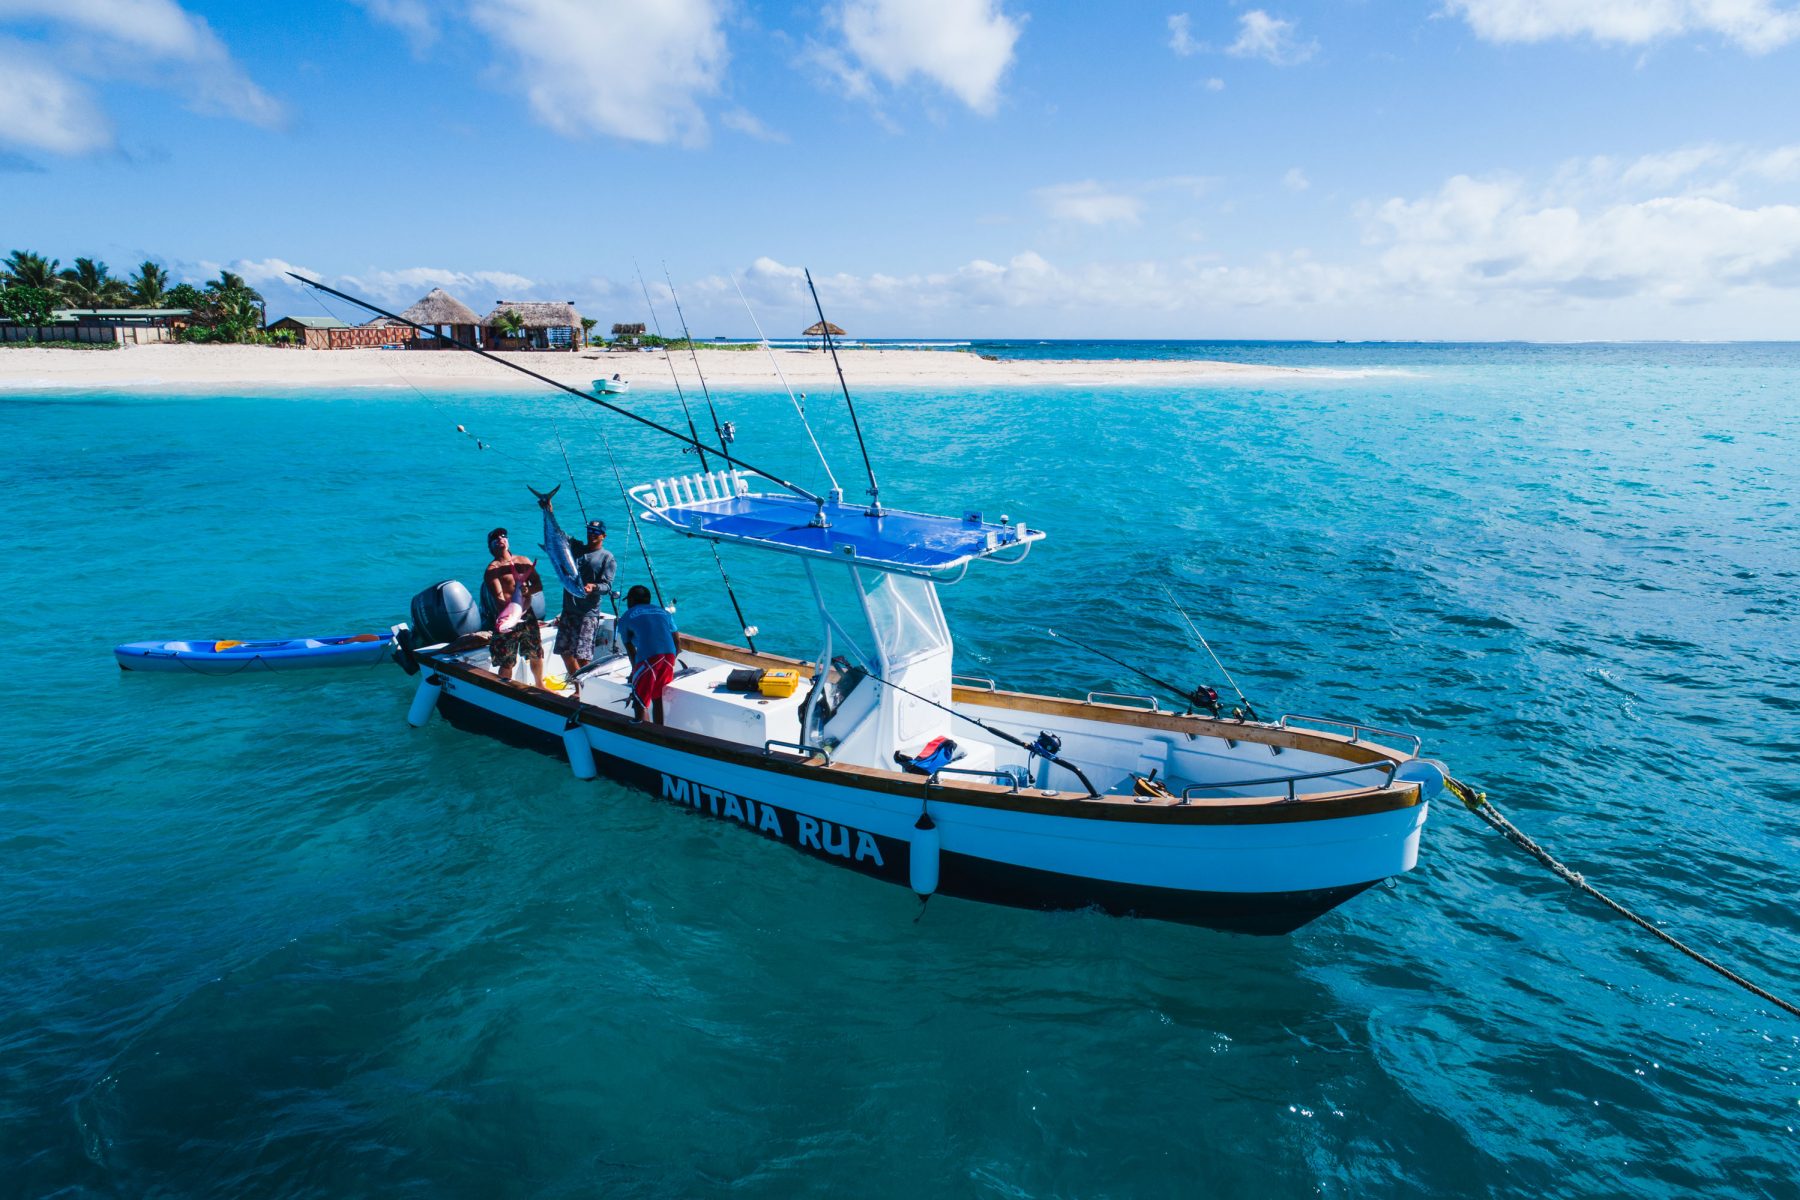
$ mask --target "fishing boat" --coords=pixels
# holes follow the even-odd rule
[[[127,643],[114,647],[115,658],[121,670],[186,672],[217,676],[227,676],[249,672],[373,666],[391,659],[394,649],[394,633],[389,632],[266,640],[168,640]]]
[[[698,454],[701,470],[619,489],[632,525],[757,554],[802,576],[821,637],[810,656],[789,657],[758,649],[749,623],[741,646],[684,634],[660,719],[636,720],[628,658],[604,654],[552,692],[530,677],[501,678],[461,585],[438,584],[414,600],[414,626],[399,631],[399,662],[420,678],[406,717],[420,727],[439,714],[453,726],[561,758],[582,781],[604,776],[822,861],[914,892],[1037,909],[1090,909],[1259,934],[1287,933],[1416,863],[1422,829],[1447,776],[1414,736],[1344,720],[1293,715],[1261,721],[1246,701],[1227,716],[1210,690],[1174,690],[1189,703],[1171,712],[1154,698],[1093,691],[1077,698],[1001,690],[991,679],[960,674],[938,591],[978,569],[1023,563],[1047,533],[1020,521],[905,511],[885,506],[841,366],[838,376],[868,478],[867,502],[849,502],[813,438],[832,486],[819,493],[741,460],[701,381],[717,441],[702,443],[678,381],[687,433],[502,359],[494,361],[670,437]],[[365,301],[304,278],[304,283],[387,316]],[[547,542],[562,536],[547,516]]]
[[[1041,909],[1090,908],[1254,933],[1286,933],[1415,862],[1430,801],[1444,785],[1440,767],[1419,757],[1419,739],[1346,722],[1288,716],[1272,723],[1163,710],[1154,699],[1092,693],[1080,698],[1015,693],[953,671],[954,645],[937,594],[976,564],[1019,563],[1046,534],[1025,525],[907,512],[751,490],[745,473],[735,470],[656,480],[630,490],[645,525],[779,557],[803,572],[815,599],[823,644],[805,660],[683,635],[678,675],[666,694],[665,723],[633,723],[626,707],[631,666],[622,656],[595,663],[566,694],[500,678],[488,667],[484,635],[413,651],[422,675],[408,718],[417,726],[437,711],[454,726],[567,759],[580,779],[604,775],[866,876],[933,894]],[[745,668],[797,672],[803,685],[789,696],[732,690],[731,673]],[[853,603],[828,602],[822,578],[846,575]]]
[[[631,386],[630,381],[625,380],[617,373],[610,377],[592,380],[592,387],[596,393],[606,395],[620,395],[628,393]]]

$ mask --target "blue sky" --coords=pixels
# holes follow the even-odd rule
[[[310,0],[302,6],[163,0],[0,0],[0,246],[103,258],[118,271],[153,256],[188,278],[231,266],[265,288],[274,312],[321,310],[280,283],[285,265],[401,305],[440,284],[479,309],[500,298],[569,298],[603,321],[644,319],[633,262],[657,279],[666,264],[699,334],[748,331],[731,279],[741,282],[772,334],[793,333],[807,318],[797,271],[810,266],[834,320],[863,336],[1064,336],[1551,339],[1795,338],[1800,326],[1800,9],[1760,0],[1462,0],[1055,5],[1024,0],[833,0],[805,5],[697,0]]]

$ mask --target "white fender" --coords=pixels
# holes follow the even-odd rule
[[[573,716],[565,725],[562,738],[574,777],[580,780],[592,780],[597,777],[598,771],[591,744],[582,725]]]
[[[928,814],[923,813],[915,824],[910,843],[910,884],[915,893],[926,898],[936,892],[939,881],[941,837],[935,824]]]
[[[415,728],[422,727],[428,722],[442,692],[442,677],[434,673],[425,676],[421,681],[407,714],[408,723]]]

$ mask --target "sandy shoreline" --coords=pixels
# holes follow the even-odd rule
[[[476,355],[454,351],[306,350],[251,346],[156,345],[102,351],[0,348],[0,391],[106,389],[315,388],[333,386],[432,386],[504,391],[534,389],[543,385]],[[971,353],[901,349],[852,349],[840,354],[851,387],[1088,385],[1271,382],[1282,380],[1352,378],[1381,372],[1253,365],[1210,361],[1068,360],[990,361]],[[636,391],[669,390],[669,369],[659,354],[510,353],[500,356],[584,391],[594,378],[621,373]],[[701,348],[698,359],[709,384],[776,388],[780,387],[767,353]],[[796,391],[837,385],[829,357],[817,351],[777,348],[774,355]],[[683,351],[675,359],[684,383],[693,378],[693,360]]]

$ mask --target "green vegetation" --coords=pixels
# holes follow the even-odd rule
[[[514,310],[508,309],[496,318],[495,323],[509,339],[521,339],[526,328],[525,322],[521,314]]]
[[[685,338],[665,338],[650,333],[635,337],[622,337],[609,344],[656,349],[665,348],[671,351],[686,351],[692,348],[738,351],[755,351],[761,348],[759,343],[741,343],[700,340],[692,340]]]
[[[183,282],[171,286],[169,271],[152,260],[143,262],[129,281],[115,278],[104,261],[79,256],[70,268],[62,269],[59,261],[30,251],[14,249],[0,265],[0,314],[22,325],[47,325],[53,309],[187,308],[192,314],[191,322],[177,330],[177,337],[192,342],[268,343],[274,340],[262,329],[267,320],[263,297],[240,276],[228,271],[202,284]]]
[[[30,339],[28,340],[0,340],[0,350],[33,348],[89,350],[103,351],[119,349],[120,345],[116,341],[84,342],[61,339],[52,339],[44,340]]]

